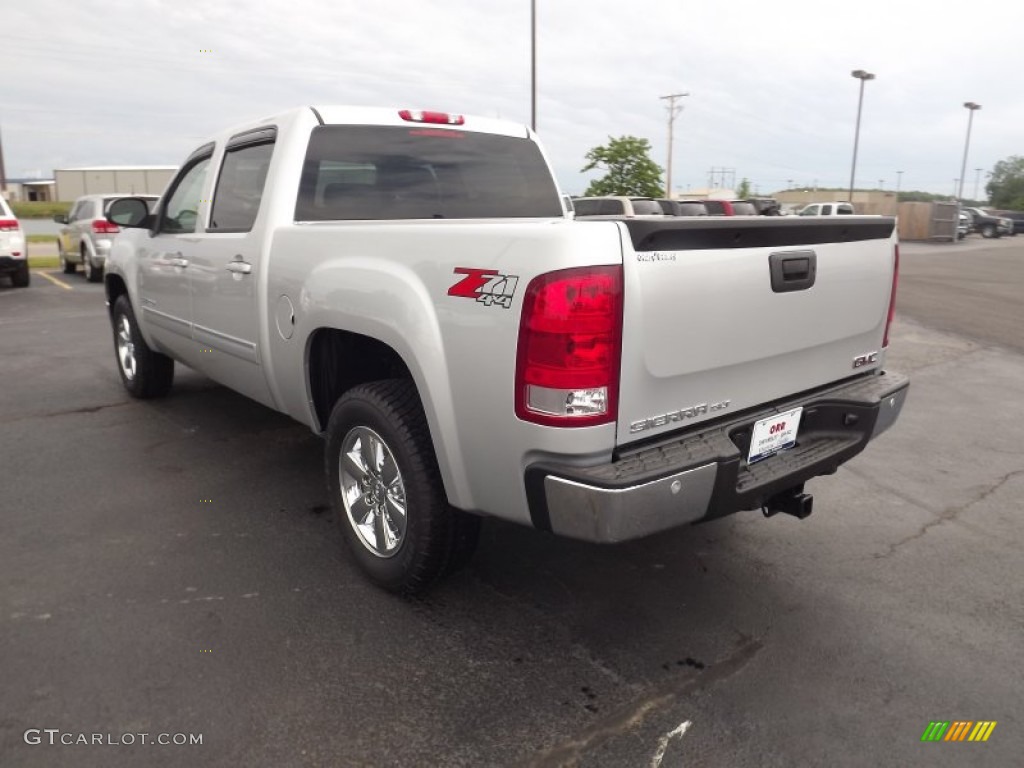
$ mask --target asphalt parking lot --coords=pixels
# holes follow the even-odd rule
[[[163,402],[132,402],[119,385],[100,286],[52,272],[56,282],[35,275],[30,289],[0,288],[0,766],[740,766],[1019,766],[1024,745],[1024,501],[1024,238],[983,241],[973,237],[960,244],[903,246],[898,320],[887,365],[912,375],[911,393],[900,423],[833,477],[811,482],[816,511],[807,521],[749,513],[617,547],[588,546],[489,520],[472,566],[419,601],[394,598],[367,585],[342,550],[325,497],[320,441],[306,429],[181,367],[174,393]],[[202,744],[48,744],[45,729],[77,735],[201,734]],[[921,743],[922,732],[932,720],[998,722],[986,743]],[[42,732],[41,744],[25,743],[29,728]]]

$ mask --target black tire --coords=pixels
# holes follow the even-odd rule
[[[131,304],[127,294],[121,294],[114,303],[112,318],[115,354],[120,375],[125,388],[132,397],[146,399],[164,397],[170,390],[173,382],[174,368],[174,360],[149,348],[139,330]],[[132,358],[134,362],[134,370],[130,371],[126,370],[127,362],[122,355],[121,342],[130,342]]]
[[[397,379],[372,382],[351,389],[337,401],[328,423],[325,462],[330,499],[347,548],[365,575],[375,584],[391,592],[407,595],[422,593],[444,575],[467,563],[477,543],[479,520],[448,506],[421,403],[413,383]],[[342,465],[342,451],[366,450],[362,439],[383,443],[382,460],[375,474],[379,481],[375,491],[357,492],[351,517],[342,493],[343,482],[350,482],[362,471],[355,461]],[[382,536],[386,526],[396,538],[392,550]],[[370,488],[373,484],[372,471],[368,470],[361,476]],[[396,482],[402,491],[400,497],[391,494]],[[374,542],[367,540],[367,527],[373,530]],[[404,502],[404,517],[395,512]],[[354,519],[363,520],[363,534]],[[400,504],[387,506],[397,498]]]
[[[983,238],[992,238],[996,237],[996,230],[993,225],[989,224],[990,225],[984,225],[981,231]]]
[[[88,252],[83,248],[81,255],[84,275],[88,282],[93,283],[101,282],[103,275],[103,269],[95,267],[89,257]]]
[[[30,272],[27,258],[24,263],[15,271],[11,273],[12,283],[14,287],[28,287],[30,284]]]

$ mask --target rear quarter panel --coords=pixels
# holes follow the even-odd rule
[[[448,497],[455,506],[528,523],[529,519],[522,474],[527,464],[550,457],[586,464],[609,460],[615,439],[615,424],[575,429],[556,429],[519,421],[514,413],[514,382],[520,315],[527,285],[537,274],[574,266],[621,263],[622,244],[616,223],[559,220],[335,222],[281,226],[274,234],[267,298],[272,307],[280,295],[289,295],[296,308],[295,335],[287,341],[273,331],[268,340],[274,383],[284,411],[314,427],[306,369],[307,341],[318,328],[336,328],[373,337],[391,346],[406,363],[420,392]],[[491,269],[516,281],[509,307],[448,294],[449,289],[465,277],[456,268]]]

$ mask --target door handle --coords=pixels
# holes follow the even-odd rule
[[[249,263],[241,261],[231,261],[226,267],[227,271],[238,274],[251,274],[252,270],[252,265]]]
[[[180,256],[180,253],[176,256],[168,260],[168,264],[173,267],[178,267],[185,268],[189,266],[189,260]]]

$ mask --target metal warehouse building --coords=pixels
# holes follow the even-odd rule
[[[177,170],[177,166],[99,166],[79,168],[55,169],[54,174],[56,185],[55,199],[63,201],[72,201],[83,195],[101,193],[161,194],[168,184]]]

